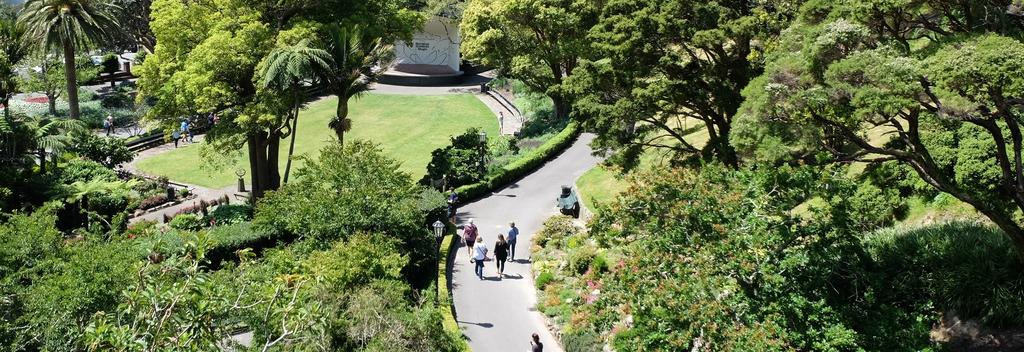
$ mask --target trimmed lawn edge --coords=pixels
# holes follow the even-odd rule
[[[478,199],[492,191],[505,186],[539,168],[545,163],[558,155],[573,143],[580,132],[579,124],[575,121],[571,121],[563,130],[539,147],[531,151],[526,155],[502,167],[501,171],[494,175],[489,176],[479,182],[458,187],[455,191],[459,196],[459,203],[464,204]]]

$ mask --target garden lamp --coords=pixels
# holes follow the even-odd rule
[[[436,220],[432,225],[436,239],[440,239],[443,235],[445,227],[444,223],[440,222],[442,221]]]

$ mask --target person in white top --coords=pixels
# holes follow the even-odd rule
[[[475,272],[480,280],[484,279],[483,275],[483,271],[484,263],[487,259],[487,254],[488,250],[487,246],[483,243],[483,236],[476,236],[476,243],[473,248],[474,254],[473,258],[475,262]]]

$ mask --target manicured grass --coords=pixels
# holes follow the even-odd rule
[[[597,203],[606,204],[611,201],[628,186],[628,183],[614,171],[602,165],[598,165],[585,173],[578,179],[576,184],[585,205],[589,210],[593,212]]]
[[[417,180],[425,174],[425,168],[430,159],[432,151],[449,143],[450,136],[458,134],[471,127],[483,128],[489,135],[498,135],[498,124],[492,112],[474,96],[469,94],[421,96],[378,94],[369,94],[350,102],[350,118],[353,122],[352,130],[345,136],[346,141],[358,139],[370,140],[380,144],[385,153],[401,161],[401,169],[409,173]],[[233,171],[241,166],[248,170],[248,164],[242,153],[226,166],[215,169],[201,167],[200,147],[198,143],[181,147],[176,150],[137,161],[136,167],[147,174],[165,176],[172,180],[212,188],[223,188],[234,184],[237,178]],[[312,103],[300,113],[295,155],[316,155],[321,147],[334,140],[334,133],[326,126],[336,107],[336,98],[331,97]],[[280,168],[284,170],[287,154],[288,140],[281,142],[281,155]],[[293,173],[296,167],[293,163]]]
[[[594,213],[596,203],[609,203],[620,193],[628,187],[626,176],[618,175],[617,171],[612,170],[602,165],[598,165],[585,173],[578,179],[576,184],[585,206]],[[640,170],[664,164],[670,159],[670,151],[662,149],[647,149],[640,157],[640,162],[636,169]],[[709,135],[706,129],[697,129],[684,136],[685,140],[698,148],[703,147],[709,139]],[[691,126],[695,123],[692,119],[686,122]]]

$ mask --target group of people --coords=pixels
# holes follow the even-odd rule
[[[475,264],[475,273],[480,280],[484,280],[483,271],[485,262],[489,260],[488,255],[489,250],[472,217],[463,228],[463,239],[468,253],[471,257],[470,261]],[[520,232],[515,223],[510,221],[506,233],[498,235],[494,247],[494,257],[499,280],[504,277],[505,262],[515,261],[516,242]],[[456,219],[456,206],[458,202],[458,194],[453,190],[447,199],[449,220],[454,223]],[[543,352],[543,345],[538,334],[533,332],[530,339],[531,351],[536,352]]]
[[[488,256],[489,250],[473,219],[469,219],[468,223],[463,227],[463,237],[467,252],[471,257],[471,262],[475,263],[475,272],[479,279],[484,280],[483,274],[484,262],[490,259]],[[505,262],[515,261],[515,256],[516,244],[519,233],[519,231],[514,222],[510,222],[506,234],[499,234],[494,245],[494,257],[499,279],[504,277]]]

